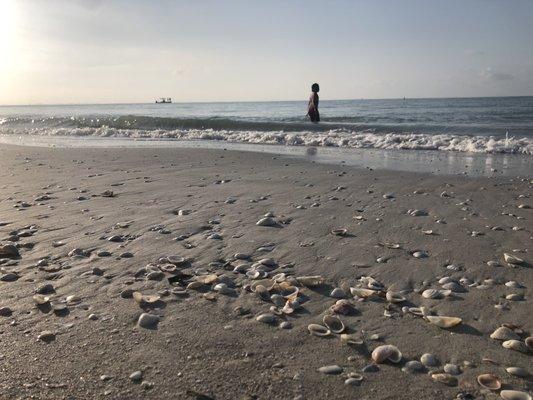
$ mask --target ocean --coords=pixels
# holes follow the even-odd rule
[[[427,150],[475,153],[496,153],[533,155],[533,97],[494,97],[486,98],[351,100],[324,100],[320,102],[321,123],[312,125],[306,118],[307,101],[201,103],[80,105],[0,106],[0,135],[71,137],[108,137],[142,139],[225,141],[237,143],[274,144],[289,146],[305,146],[399,150]]]

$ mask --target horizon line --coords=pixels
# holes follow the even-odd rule
[[[337,101],[350,101],[373,100],[418,100],[447,99],[471,99],[494,98],[522,98],[533,97],[533,93],[532,95],[516,95],[494,96],[455,96],[449,97],[445,96],[441,97],[407,97],[375,98],[371,97],[351,98],[341,98],[337,99],[329,98],[321,99],[322,102]],[[0,107],[22,107],[45,106],[84,106],[107,105],[139,105],[156,104],[155,100],[151,102],[113,102],[91,103],[84,102],[78,103],[34,103],[26,104],[22,103],[16,104],[0,104]],[[307,102],[306,98],[299,100],[236,100],[208,101],[204,100],[186,101],[172,101],[172,103],[164,103],[167,104],[188,104],[239,103],[269,103],[292,102]]]

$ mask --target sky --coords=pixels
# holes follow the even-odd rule
[[[391,98],[404,97],[460,97],[533,95],[533,0],[188,0],[0,0],[0,104],[46,104],[150,102],[159,97],[172,97],[174,101],[234,101],[297,100],[308,97],[311,83],[320,82],[322,99]]]

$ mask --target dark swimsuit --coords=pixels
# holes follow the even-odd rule
[[[309,101],[308,108],[308,112],[307,114],[310,118],[311,122],[312,122],[316,123],[320,121],[320,117],[318,109],[318,100],[319,102],[318,96],[316,93],[312,93],[310,98]]]

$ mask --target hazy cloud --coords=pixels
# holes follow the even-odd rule
[[[479,72],[479,76],[483,79],[489,80],[492,81],[509,81],[514,79],[514,76],[508,73],[501,72],[499,71],[494,71],[492,68],[488,67]]]

